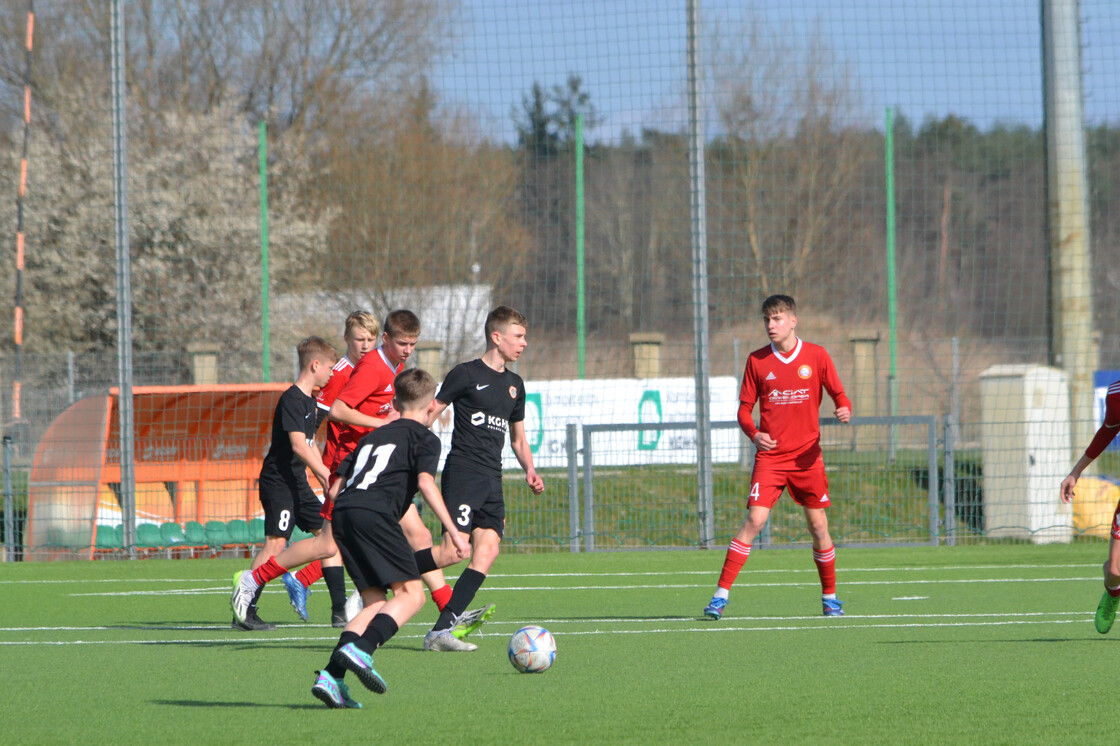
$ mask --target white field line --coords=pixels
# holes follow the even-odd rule
[[[638,618],[630,617],[593,617],[540,619],[517,621],[501,620],[489,623],[482,631],[491,630],[497,626],[509,626],[514,630],[527,624],[547,625],[623,623],[665,623],[669,622],[692,623],[714,626],[726,621],[746,622],[783,621],[805,621],[827,624],[839,623],[835,618],[826,618],[820,615],[805,616],[725,616],[720,622],[694,617],[671,616]],[[903,614],[877,614],[845,615],[844,620],[943,619],[1056,617],[1067,616],[1085,616],[1092,613],[1088,611],[1053,611],[1049,612],[937,613]],[[0,632],[106,631],[117,631],[123,628],[139,626],[133,625],[1,627]],[[164,624],[144,628],[153,632],[166,631],[206,631],[231,630],[228,624],[191,625]],[[321,624],[292,623],[282,625],[286,629],[318,629],[326,626]],[[427,622],[407,622],[406,627],[429,627]]]
[[[863,617],[853,617],[843,622],[831,618],[828,624],[801,625],[735,626],[691,620],[696,626],[663,628],[625,628],[578,630],[564,630],[556,633],[558,637],[645,634],[710,634],[734,632],[803,632],[810,631],[835,632],[844,630],[993,627],[1035,625],[1050,625],[1084,623],[1083,619],[1074,618],[1058,619],[1037,619],[1015,618],[992,621],[918,621],[891,623],[862,623]],[[98,640],[0,641],[0,646],[121,645],[175,644],[186,645],[207,644],[271,644],[283,642],[336,641],[335,634],[276,637],[260,634],[251,636],[239,633],[221,638],[169,639]],[[489,636],[504,635],[528,622],[507,623],[501,625],[509,630],[501,632],[492,631]],[[1049,616],[1068,616],[1089,617],[1088,612],[1058,612]],[[422,640],[424,634],[399,634],[394,639]],[[810,619],[819,621],[822,617],[793,617],[780,620],[785,622]],[[555,625],[562,620],[543,621],[537,620],[533,623]],[[617,620],[633,625],[637,619]],[[670,619],[651,619],[650,622],[675,621]],[[596,623],[595,620],[581,620],[581,623]],[[1028,614],[1002,616],[1033,616]],[[79,627],[65,629],[82,631]],[[933,615],[951,618],[951,615]],[[103,628],[85,628],[94,631]],[[610,620],[598,620],[599,624]]]
[[[1100,576],[1086,577],[1004,578],[943,579],[888,580],[860,581],[841,579],[840,586],[883,586],[949,584],[1034,583],[1100,581]],[[487,584],[485,588],[487,592],[499,592],[514,591],[518,592],[537,591],[547,592],[601,590],[619,591],[630,590],[711,589],[712,583],[674,584],[646,584],[612,585],[539,586],[502,586]],[[105,597],[188,595],[227,595],[231,592],[228,586],[158,590],[111,591],[67,594],[73,597]],[[760,583],[740,580],[741,585],[753,588],[780,587],[803,587],[817,584],[815,578],[803,581]]]
[[[1048,570],[1098,568],[1100,563],[1078,563],[1074,564],[1042,564],[931,566],[895,567],[849,567],[841,564],[838,569],[844,573],[871,572],[905,572],[1023,570],[1043,569]],[[493,580],[505,578],[616,577],[718,576],[720,561],[715,560],[710,570],[677,571],[611,572],[509,573],[495,573],[488,575],[488,579]],[[211,578],[110,578],[31,580],[0,580],[0,585],[32,584],[37,585],[52,584],[145,583],[221,582],[229,584],[233,581],[231,577]],[[746,570],[752,574],[785,574],[816,573],[815,568],[789,569],[772,569],[760,568]]]

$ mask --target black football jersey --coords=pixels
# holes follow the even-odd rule
[[[526,397],[524,383],[519,375],[508,369],[502,372],[495,371],[479,359],[457,365],[449,372],[436,395],[437,399],[454,407],[452,442],[446,465],[463,466],[495,475],[500,475],[502,452],[511,423],[523,421]]]
[[[306,480],[306,466],[293,450],[289,432],[301,432],[309,445],[313,445],[315,433],[318,425],[315,399],[304,393],[294,384],[281,395],[276,406],[272,423],[271,444],[262,464],[261,478],[275,477],[288,481],[294,478]]]
[[[363,508],[393,515],[399,520],[404,515],[418,490],[418,475],[422,472],[436,475],[441,447],[438,436],[419,422],[402,418],[378,428],[362,438],[355,449],[341,462],[336,471],[345,482],[336,499],[335,509]]]

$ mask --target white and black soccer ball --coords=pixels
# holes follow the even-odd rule
[[[523,673],[540,673],[551,667],[555,659],[556,653],[556,646],[555,639],[549,631],[540,626],[532,625],[521,628],[511,637],[508,648],[509,659],[514,668]]]

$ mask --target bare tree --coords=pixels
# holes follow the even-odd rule
[[[687,271],[673,269],[686,266],[688,241],[687,162],[682,138],[651,133],[641,143],[629,140],[614,148],[597,147],[586,169],[586,264],[590,287],[588,294],[590,316],[596,327],[609,328],[613,325],[619,333],[655,329],[672,329],[682,318],[668,301],[672,285],[688,285]]]
[[[812,33],[802,49],[791,45],[789,35],[780,34],[756,17],[739,29],[716,34],[713,72],[715,105],[726,140],[727,167],[736,186],[748,265],[764,295],[779,288],[795,289],[825,244],[829,225],[840,218],[861,164],[869,154],[854,124],[857,95],[845,67],[834,58],[819,31]]]
[[[329,176],[316,200],[330,204],[336,212],[329,231],[329,248],[311,272],[304,274],[320,287],[329,287],[366,305],[385,309],[401,287],[486,284],[501,298],[526,262],[527,236],[512,212],[516,172],[514,154],[507,149],[469,140],[453,115],[439,116],[427,87],[421,86],[396,107],[383,107],[351,116],[326,155]]]

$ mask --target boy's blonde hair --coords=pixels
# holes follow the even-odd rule
[[[344,333],[344,339],[350,340],[352,332],[356,329],[363,329],[370,333],[372,337],[377,338],[380,334],[380,323],[374,315],[365,311],[358,310],[351,313],[346,319]]]
[[[527,330],[527,321],[524,315],[512,308],[504,305],[495,308],[489,313],[485,321],[484,332],[486,339],[488,345],[490,343],[491,335],[495,332],[504,332],[507,327],[512,324],[516,324],[521,326]]]
[[[414,409],[420,406],[424,406],[435,397],[437,386],[435,379],[425,370],[418,368],[410,368],[397,375],[394,381],[394,394],[402,409]]]
[[[306,369],[314,359],[319,359],[332,366],[338,361],[339,356],[335,348],[328,342],[319,336],[310,336],[300,341],[297,346],[298,359],[301,370]]]

